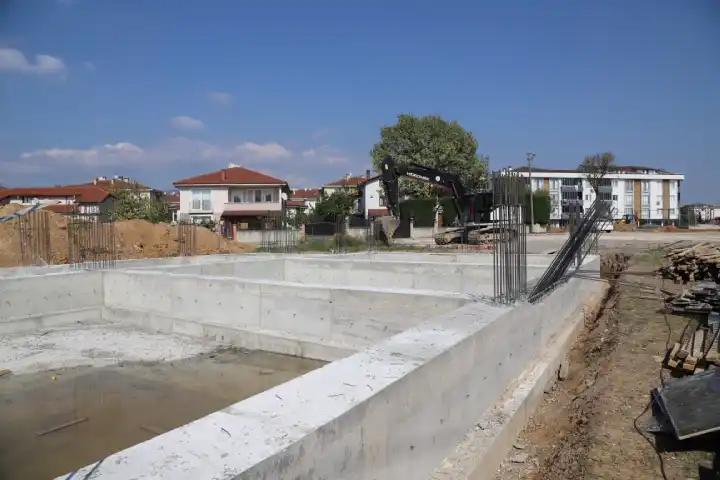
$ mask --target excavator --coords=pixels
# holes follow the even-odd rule
[[[380,164],[380,181],[384,191],[389,215],[376,220],[383,235],[385,243],[390,245],[394,233],[400,223],[399,188],[399,178],[404,177],[429,183],[447,190],[451,193],[455,209],[458,214],[457,222],[459,227],[450,229],[434,236],[435,244],[444,245],[452,243],[475,244],[485,243],[489,241],[493,232],[493,225],[492,221],[497,214],[497,209],[493,207],[493,192],[469,193],[462,183],[458,176],[438,170],[434,168],[413,163],[397,166],[391,156],[386,156]]]

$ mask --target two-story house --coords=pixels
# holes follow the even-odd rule
[[[387,205],[384,192],[380,180],[380,176],[370,177],[368,171],[367,180],[359,185],[362,194],[360,207],[366,219],[388,215]]]
[[[644,223],[668,223],[679,219],[680,186],[685,174],[673,173],[657,168],[630,166],[618,166],[604,176],[599,192],[595,192],[582,171],[570,170],[532,168],[531,175],[526,167],[513,169],[523,177],[531,177],[531,187],[533,191],[544,190],[549,192],[552,207],[551,216],[551,223],[559,223],[566,219],[570,202],[580,202],[586,210],[598,196],[612,203],[617,220],[627,215],[636,216]]]
[[[321,195],[320,189],[293,189],[291,196],[291,201],[297,203],[298,205],[302,203],[303,206],[302,211],[309,215],[314,208]]]
[[[230,163],[227,168],[174,182],[174,186],[178,189],[180,197],[178,212],[178,220],[200,222],[206,220],[222,223],[224,235],[237,239],[236,231],[241,230],[262,230],[277,227],[285,218],[288,197],[291,191],[286,181]]]
[[[323,185],[320,190],[322,196],[331,196],[335,191],[343,190],[356,197],[355,207],[354,209],[356,213],[363,213],[363,206],[362,191],[360,186],[370,178],[370,170],[367,170],[365,176],[354,176],[350,173],[346,174],[343,178]]]
[[[111,213],[113,205],[113,198],[108,190],[92,185],[75,185],[73,186],[39,187],[12,188],[0,191],[0,204],[16,204],[28,206],[40,203],[45,203],[49,204],[46,209],[55,213],[94,216]]]

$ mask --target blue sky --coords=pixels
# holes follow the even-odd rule
[[[0,182],[12,186],[87,181],[95,175],[128,175],[158,188],[170,188],[173,180],[214,170],[233,162],[287,179],[292,186],[303,187],[334,180],[347,172],[360,175],[369,167],[369,153],[382,125],[391,124],[399,113],[438,114],[457,121],[474,133],[494,169],[523,162],[525,151],[534,151],[539,168],[571,168],[586,155],[611,149],[620,163],[661,167],[686,173],[682,201],[720,202],[720,162],[715,158],[720,148],[720,2],[716,0],[457,0],[273,1],[203,0],[7,0],[0,3]]]

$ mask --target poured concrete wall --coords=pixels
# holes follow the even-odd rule
[[[491,266],[473,264],[429,262],[408,262],[373,260],[323,259],[304,259],[286,258],[285,263],[285,280],[290,282],[324,284],[336,284],[352,286],[374,286],[382,288],[401,288],[447,292],[457,292],[475,295],[493,295],[493,270]],[[540,276],[545,269],[544,267],[533,267],[528,269],[528,277],[533,278]]]
[[[398,289],[358,289],[336,286],[315,286],[269,281],[252,281],[231,277],[210,277],[198,275],[168,275],[161,273],[137,271],[106,271],[104,275],[105,299],[105,318],[113,321],[134,322],[146,328],[200,336],[213,336],[222,341],[225,334],[235,345],[309,356],[309,351],[280,351],[277,342],[290,339],[290,345],[315,345],[316,355],[321,346],[341,349],[343,354],[370,345],[443,312],[455,310],[471,300],[462,294],[413,291]]]
[[[97,467],[93,478],[104,480],[124,480],[132,478],[188,480],[206,478],[229,480],[272,478],[278,480],[306,478],[395,480],[428,478],[477,420],[501,401],[509,388],[540,359],[560,333],[582,322],[583,303],[592,300],[606,288],[601,281],[574,278],[536,305],[520,305],[514,308],[471,303],[402,332],[362,352],[329,365],[194,422],[108,457]],[[93,465],[77,471],[77,476],[87,475]],[[597,260],[585,269],[598,271]]]
[[[17,333],[56,326],[88,321],[98,321],[100,317],[100,309],[103,303],[103,289],[102,274],[98,272],[79,272],[77,273],[57,273],[40,276],[0,279],[0,334]]]

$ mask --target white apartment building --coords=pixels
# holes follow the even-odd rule
[[[286,181],[231,164],[227,168],[178,181],[173,184],[179,192],[178,219],[198,222],[209,220],[222,223],[226,237],[236,238],[238,230],[260,230],[277,227],[278,219],[285,218],[288,196],[291,191]]]
[[[599,194],[612,203],[617,221],[627,215],[637,215],[641,222],[661,224],[679,219],[680,191],[684,175],[647,167],[620,167],[605,176],[599,192],[595,192],[588,182],[584,173],[576,170],[560,170],[533,168],[530,176],[527,167],[513,169],[523,177],[532,176],[531,186],[533,191],[544,190],[549,192],[552,206],[551,221],[558,222],[567,217],[567,202],[582,201],[584,208],[588,208]]]

